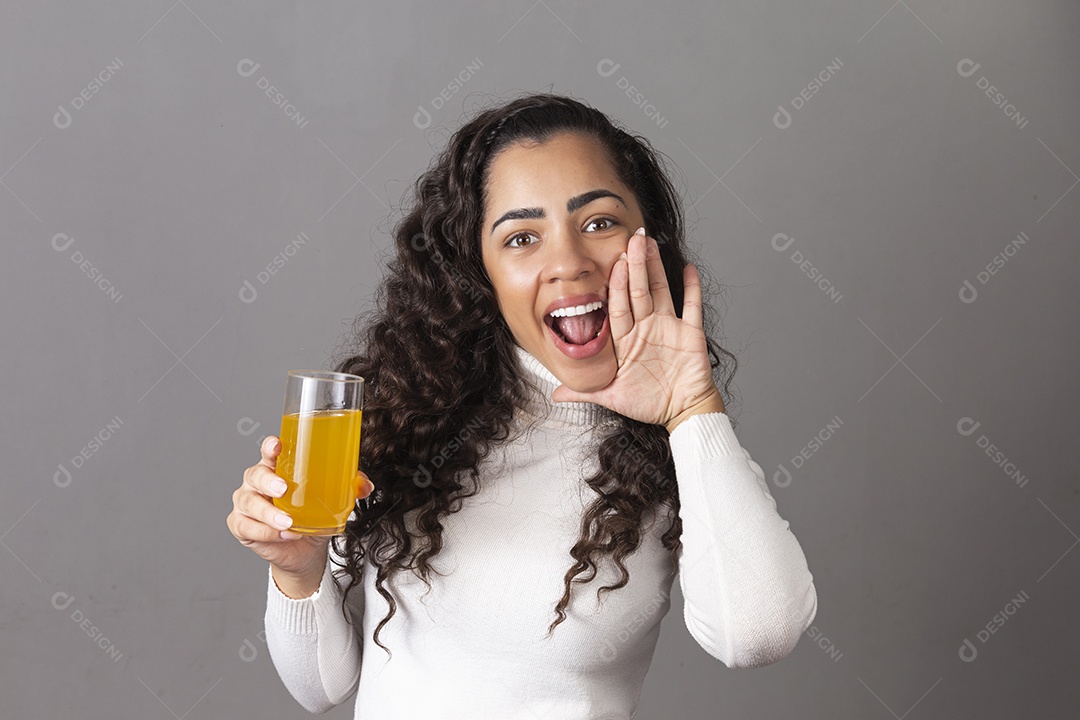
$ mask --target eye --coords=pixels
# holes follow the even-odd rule
[[[525,232],[521,232],[510,236],[503,245],[506,247],[512,247],[516,248],[525,247],[525,245],[515,244],[515,241],[522,238],[535,238],[535,236]]]
[[[607,223],[607,227],[601,229],[604,230],[611,229],[616,223],[616,221],[610,218],[606,217],[601,217],[590,221],[589,225],[600,222]]]

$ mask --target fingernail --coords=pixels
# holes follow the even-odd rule
[[[643,226],[638,228],[635,232],[636,235],[645,235],[645,229]]]
[[[274,518],[274,524],[281,529],[285,529],[291,526],[293,519],[283,513],[278,513]]]
[[[271,493],[276,497],[280,497],[285,493],[287,486],[283,480],[279,479],[276,479],[271,482]]]
[[[627,260],[628,262],[628,257],[626,252],[622,252],[619,258],[619,260]]]
[[[298,539],[302,537],[302,535],[298,533],[290,531],[281,531],[280,534],[281,538],[287,540],[294,540]]]

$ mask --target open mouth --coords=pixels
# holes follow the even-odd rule
[[[601,301],[594,301],[587,304],[557,309],[544,316],[544,322],[560,340],[569,345],[584,346],[601,335],[607,315],[605,303]]]

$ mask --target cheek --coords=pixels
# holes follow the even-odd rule
[[[520,268],[504,268],[499,269],[492,277],[502,314],[510,325],[528,323],[534,319],[536,299],[536,276]]]

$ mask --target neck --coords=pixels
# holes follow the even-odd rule
[[[515,344],[515,352],[521,377],[526,381],[527,391],[527,399],[522,411],[530,416],[543,418],[561,425],[588,427],[596,425],[617,424],[618,415],[608,408],[597,404],[585,402],[565,402],[555,403],[551,401],[551,394],[561,383],[555,375],[538,359],[522,347]]]

